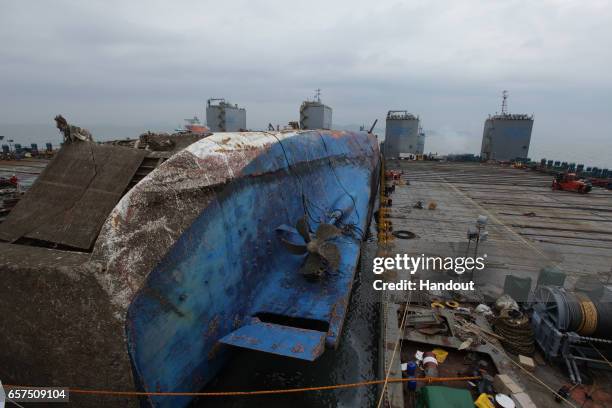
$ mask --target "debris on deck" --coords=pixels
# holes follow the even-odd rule
[[[402,270],[386,270],[383,275],[385,282],[424,279],[435,281],[474,280],[477,291],[445,291],[419,290],[383,292],[383,324],[382,343],[386,374],[391,378],[426,376],[425,356],[435,350],[443,350],[448,353],[443,362],[437,360],[437,377],[453,377],[477,372],[482,380],[469,382],[449,382],[447,387],[467,389],[477,406],[549,407],[565,400],[568,405],[593,407],[611,406],[612,394],[600,385],[612,381],[612,325],[609,318],[612,306],[612,192],[593,187],[588,195],[550,189],[554,176],[541,169],[478,163],[398,160],[386,162],[386,187],[382,188],[384,208],[379,211],[379,239],[381,243],[381,256],[392,257],[398,255],[443,257],[486,256],[485,268],[468,270],[460,275],[438,270],[418,270],[415,275]],[[420,382],[412,388],[409,384],[390,383],[384,388],[387,407],[444,406],[433,405],[432,390]],[[402,366],[418,366],[415,375],[403,371]]]

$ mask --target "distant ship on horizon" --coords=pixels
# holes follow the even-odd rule
[[[192,117],[194,118],[188,119],[184,119],[185,123],[183,127],[179,127],[175,129],[176,132],[181,133],[190,133],[201,134],[210,132],[210,129],[206,126],[202,124],[197,116]]]

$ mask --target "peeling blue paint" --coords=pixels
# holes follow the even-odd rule
[[[315,330],[304,329],[270,323],[263,323],[256,318],[251,323],[240,328],[223,337],[220,341],[222,343],[255,350],[268,352],[289,357],[313,361],[323,353],[324,349],[325,333]]]
[[[212,192],[214,199],[183,234],[149,276],[128,308],[127,331],[129,352],[138,383],[147,391],[189,392],[199,390],[217,374],[232,347],[218,342],[221,338],[237,330],[236,336],[252,334],[257,344],[236,340],[235,345],[290,356],[303,349],[319,356],[317,342],[324,337],[326,347],[336,347],[345,317],[360,249],[360,234],[367,226],[378,162],[378,146],[374,137],[365,133],[317,132],[300,132],[272,144],[228,183]],[[348,201],[353,209],[341,219],[342,225],[354,225],[354,235],[344,235],[335,239],[341,253],[341,264],[337,273],[325,274],[319,281],[307,281],[298,271],[305,258],[286,252],[275,231],[282,224],[293,226],[306,211],[312,231],[338,205]],[[307,330],[299,342],[298,330],[283,327],[277,322],[264,331],[260,322],[253,326],[253,317],[266,314],[323,323],[328,331]],[[183,406],[189,403],[189,397],[151,397],[150,402],[156,406]],[[284,333],[281,345],[265,334]]]

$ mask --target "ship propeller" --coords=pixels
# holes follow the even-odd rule
[[[340,230],[334,224],[321,223],[314,234],[310,233],[306,220],[303,216],[297,222],[295,229],[284,225],[277,229],[287,232],[297,232],[297,237],[282,237],[281,240],[288,251],[293,254],[298,255],[307,254],[306,260],[299,272],[308,278],[318,278],[326,271],[333,272],[337,271],[340,263],[340,252],[336,244],[330,241],[342,234]]]

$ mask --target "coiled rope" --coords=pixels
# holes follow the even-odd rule
[[[577,292],[576,297],[578,298],[582,312],[583,318],[581,323],[577,331],[579,335],[587,336],[592,335],[595,331],[597,327],[598,318],[597,313],[595,306],[588,296]]]
[[[509,352],[514,354],[533,355],[535,351],[534,336],[533,330],[527,316],[524,315],[517,319],[513,319],[508,317],[500,317],[494,320],[493,328],[495,333],[503,337],[500,341],[505,349]]]

